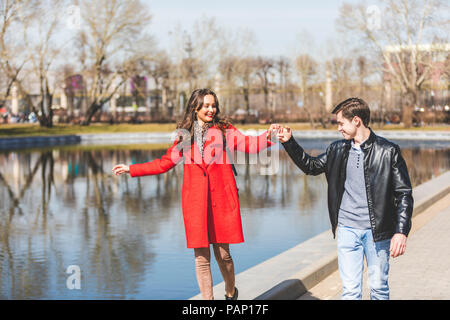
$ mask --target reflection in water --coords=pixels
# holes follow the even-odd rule
[[[132,150],[103,148],[77,149],[54,148],[49,150],[6,152],[0,153],[0,299],[186,299],[198,292],[194,271],[193,252],[186,249],[184,228],[181,210],[182,164],[163,175],[134,178],[124,176],[116,177],[110,173],[113,164],[145,162],[160,157],[166,150]],[[276,175],[260,175],[258,165],[239,164],[237,179],[246,243],[231,246],[237,274],[329,228],[326,200],[326,181],[324,176],[314,177],[304,175],[282,150],[279,169]],[[402,152],[408,166],[413,185],[418,185],[448,170],[450,166],[449,147],[440,148],[429,144],[425,147],[403,147]],[[81,270],[81,290],[68,290],[66,268],[71,265],[79,265]],[[322,142],[309,148],[308,152],[315,155],[325,149],[326,144]],[[221,280],[217,266],[213,264],[214,283]]]

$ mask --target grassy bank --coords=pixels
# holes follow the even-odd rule
[[[151,124],[119,124],[115,125],[103,124],[93,124],[89,126],[69,125],[56,125],[52,128],[45,128],[41,127],[37,124],[6,124],[0,125],[0,138],[14,137],[35,136],[64,135],[86,134],[105,133],[136,132],[171,132],[176,129],[176,124],[163,124],[153,123]],[[437,125],[435,126],[429,126],[418,128],[411,128],[408,130],[417,131],[422,131],[426,130],[435,131],[450,131],[450,125]],[[309,123],[280,123],[287,125],[294,130],[311,130],[312,128]],[[242,130],[253,129],[267,129],[270,125],[258,124],[248,124],[244,125],[236,124],[237,128]],[[388,125],[381,127],[374,125],[371,127],[376,130],[401,130],[405,128],[401,125]],[[336,130],[336,125],[332,125],[326,130]],[[322,129],[319,125],[316,129]]]

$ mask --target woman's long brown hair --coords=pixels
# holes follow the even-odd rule
[[[215,102],[216,112],[212,121],[204,124],[209,128],[215,126],[221,130],[225,135],[225,131],[231,124],[230,120],[219,116],[220,112],[219,103],[217,96],[212,90],[205,88],[201,89],[197,89],[193,91],[189,100],[187,104],[183,118],[177,125],[177,129],[184,129],[190,132],[190,137],[191,143],[193,142],[194,132],[194,123],[197,119],[197,112],[202,108],[205,95],[213,95]],[[183,141],[189,137],[180,136],[179,142]]]

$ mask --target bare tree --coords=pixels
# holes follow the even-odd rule
[[[51,69],[55,62],[58,58],[62,51],[64,45],[58,45],[54,40],[56,34],[61,28],[61,22],[60,13],[66,4],[64,0],[48,0],[46,1],[40,1],[38,5],[34,8],[34,15],[32,19],[21,19],[24,26],[24,41],[27,54],[27,58],[31,65],[31,70],[34,77],[33,82],[37,82],[39,89],[39,100],[36,108],[33,103],[30,107],[35,111],[39,108],[38,117],[41,126],[53,127],[53,112],[52,105],[54,92],[58,82],[56,77],[50,78]]]
[[[209,18],[205,16],[195,22],[191,28],[186,29],[179,24],[172,33],[174,40],[171,53],[178,67],[173,78],[176,82],[177,89],[184,97],[189,96],[192,90],[196,88],[208,86],[216,88],[223,104],[225,111],[231,112],[236,98],[235,93],[236,87],[241,85],[243,76],[243,81],[247,83],[249,72],[245,71],[246,67],[242,64],[244,57],[248,57],[255,49],[255,38],[253,33],[246,29],[235,30],[227,29],[219,25],[214,18]],[[248,91],[249,85],[244,85],[245,97],[248,111],[249,107]],[[246,69],[251,70],[253,65]]]
[[[255,49],[256,41],[253,32],[246,29],[236,30],[229,30],[221,28],[219,36],[220,40],[220,49],[219,53],[220,58],[217,70],[218,70],[221,82],[220,87],[220,93],[223,99],[226,112],[231,112],[237,100],[237,93],[241,92],[244,96],[247,113],[250,116],[250,110],[249,93],[251,73],[255,64],[248,58]]]
[[[367,75],[368,70],[367,69],[367,59],[363,56],[359,56],[357,60],[359,83],[359,96],[362,97],[364,96],[365,90],[365,85],[364,80]]]
[[[328,64],[330,73],[333,80],[335,100],[340,101],[348,97],[348,92],[350,88],[350,80],[352,77],[351,73],[352,67],[353,62],[351,58],[336,57],[329,61]]]
[[[307,114],[311,125],[314,130],[315,127],[313,112],[313,101],[310,97],[309,91],[310,83],[314,78],[317,72],[318,63],[308,54],[298,55],[295,61],[295,66],[298,74],[300,78],[300,82],[301,98],[303,105],[303,107]]]
[[[274,66],[274,62],[272,59],[259,56],[256,58],[254,63],[255,67],[255,72],[260,81],[260,86],[263,92],[264,96],[264,109],[269,112],[269,91],[270,81],[269,77]],[[270,117],[273,118],[273,114],[270,110]]]
[[[215,73],[220,60],[220,52],[222,45],[220,41],[221,30],[214,18],[203,17],[197,20],[189,31],[178,25],[173,33],[175,39],[172,52],[176,62],[181,80],[184,86],[181,84],[180,89],[185,96],[189,96],[193,89],[200,87],[204,87],[206,83],[211,83],[214,81]]]
[[[255,73],[256,68],[255,67],[255,60],[250,57],[239,57],[236,62],[236,75],[238,83],[240,86],[243,97],[244,98],[247,115],[250,115],[250,93],[251,87]]]
[[[187,95],[199,86],[200,80],[206,72],[207,67],[205,62],[206,61],[195,55],[194,51],[194,47],[190,36],[186,34],[186,42],[184,48],[186,55],[180,62],[179,65],[180,74],[183,80],[187,81],[188,85]]]
[[[159,51],[155,53],[153,53],[151,57],[147,57],[139,61],[139,69],[152,78],[154,82],[157,93],[162,95],[163,99],[163,106],[166,107],[167,101],[167,97],[169,93],[170,89],[170,79],[173,72],[174,66],[170,59],[168,55],[165,51]],[[153,116],[160,114],[160,106],[159,99],[155,99],[155,106],[153,110]]]
[[[21,21],[31,19],[34,17],[34,8],[38,5],[38,1],[33,0],[21,1],[6,0],[0,2],[1,7],[0,14],[0,67],[2,72],[5,77],[5,97],[9,97],[12,86],[15,84],[19,91],[20,95],[24,96],[30,106],[31,100],[24,87],[22,82],[21,73],[27,61],[25,50],[25,45],[23,39],[23,33],[24,27]]]
[[[221,92],[224,109],[229,112],[233,103],[233,98],[235,94],[235,90],[237,73],[237,67],[239,62],[239,58],[235,56],[230,56],[223,58],[220,62],[218,67],[218,71],[222,77],[222,81]]]
[[[77,37],[77,42],[82,69],[85,75],[87,91],[87,110],[84,125],[89,125],[93,116],[104,104],[108,102],[126,80],[133,75],[136,67],[136,61],[145,54],[133,49],[137,42],[146,40],[143,30],[151,20],[147,7],[138,0],[103,0],[95,1],[81,0],[76,2],[80,7],[84,23]]]
[[[448,39],[448,28],[449,22],[447,17],[441,15],[449,7],[446,2],[438,0],[405,0],[401,1],[387,0],[368,7],[363,4],[345,4],[341,6],[339,24],[341,30],[353,33],[358,40],[362,40],[372,45],[370,49],[375,49],[383,59],[383,72],[389,75],[394,82],[399,86],[403,101],[402,119],[405,127],[410,127],[412,123],[412,113],[418,99],[418,94],[423,84],[430,76],[433,61],[432,56],[434,51],[440,51],[434,46],[424,46],[431,43],[435,38],[440,36],[440,32],[444,33],[442,39]]]
[[[290,60],[285,57],[281,56],[275,61],[275,66],[278,73],[279,79],[279,94],[282,106],[285,108],[287,104],[287,89],[289,82],[289,78],[291,69],[291,65]]]

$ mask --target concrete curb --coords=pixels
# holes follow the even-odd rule
[[[336,242],[332,238],[330,229],[300,244],[237,275],[236,282],[241,294],[239,298],[245,300],[295,300],[337,270],[338,266],[337,259]],[[414,188],[413,193],[415,204],[413,216],[418,215],[433,203],[442,198],[450,192],[450,170],[437,177]],[[215,296],[221,296],[224,291],[224,283],[222,282],[214,287]],[[307,261],[312,254],[312,259],[303,263],[299,262],[299,257]],[[201,299],[200,294],[190,298],[194,300]],[[297,267],[297,271],[292,271]],[[315,251],[311,251],[312,247]]]
[[[337,252],[332,252],[293,275],[291,279],[285,280],[280,283],[271,289],[258,296],[253,300],[294,300],[305,293],[311,288],[335,271],[338,267],[337,256]]]
[[[414,206],[413,217],[419,214],[446,195],[450,193],[450,170],[418,186],[413,190]]]

